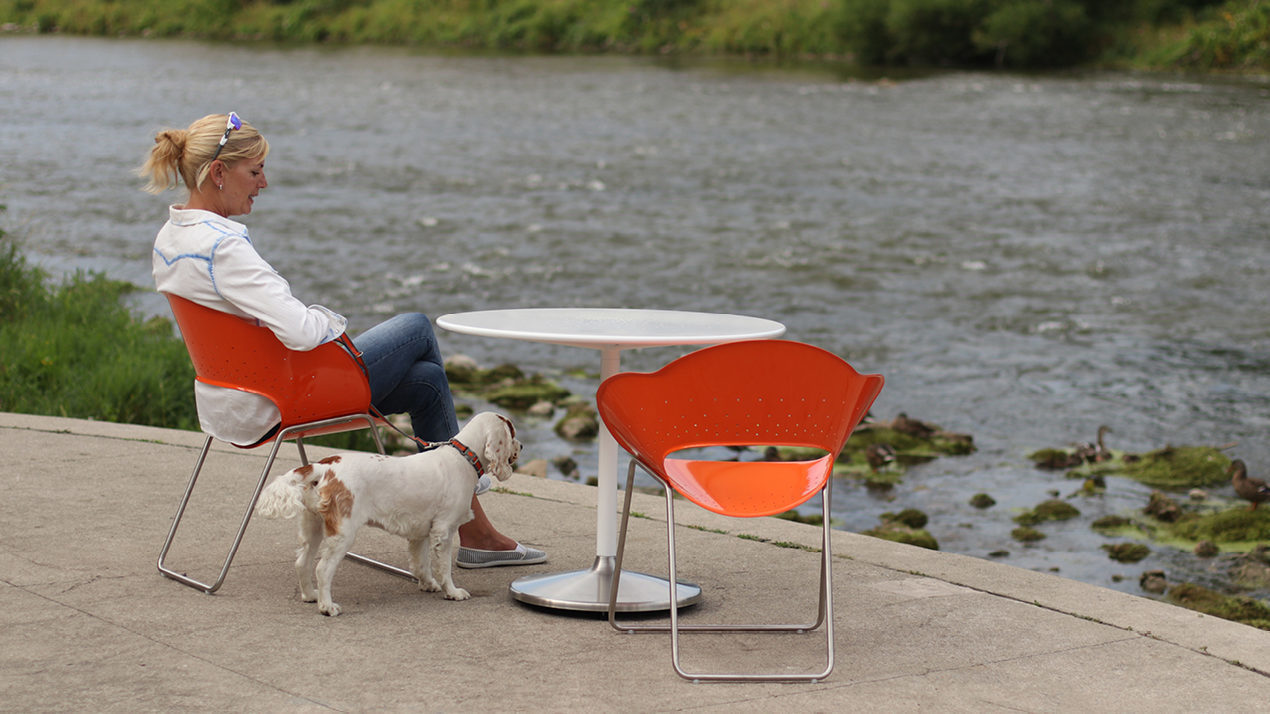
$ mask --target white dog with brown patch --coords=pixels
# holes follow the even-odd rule
[[[474,415],[453,440],[406,458],[364,453],[341,453],[279,475],[262,493],[255,510],[262,516],[288,518],[301,515],[296,567],[303,602],[317,601],[320,613],[335,617],[341,609],[330,597],[333,575],[362,525],[371,525],[408,540],[410,570],[425,592],[444,591],[446,599],[465,600],[471,595],[453,583],[452,568],[457,528],[472,519],[471,501],[479,476],[486,471],[502,482],[510,477],[521,448],[510,419],[491,412]]]

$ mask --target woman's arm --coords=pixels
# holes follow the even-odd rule
[[[213,253],[212,278],[217,293],[225,300],[273,331],[280,341],[289,349],[306,351],[337,338],[345,331],[347,322],[344,317],[320,305],[308,306],[293,296],[288,282],[263,259],[245,238],[235,237],[223,240]]]

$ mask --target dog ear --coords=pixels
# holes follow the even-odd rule
[[[491,423],[486,435],[484,459],[486,469],[500,481],[505,481],[513,474],[513,468],[511,462],[518,455],[514,453],[515,445],[512,428],[501,416],[499,421]]]

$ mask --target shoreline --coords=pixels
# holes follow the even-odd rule
[[[491,53],[523,55],[607,54],[690,59],[720,58],[847,65],[862,73],[917,69],[1106,70],[1174,71],[1255,76],[1270,73],[1266,23],[1270,10],[1254,0],[1215,0],[1205,3],[1164,1],[1152,10],[1110,9],[1082,0],[1056,0],[1062,7],[1051,12],[1005,7],[960,8],[962,16],[942,22],[921,19],[924,0],[910,0],[919,11],[909,19],[884,2],[793,0],[776,10],[762,3],[743,5],[612,0],[551,2],[528,0],[511,8],[442,3],[414,7],[376,1],[354,4],[334,3],[317,10],[306,4],[251,2],[217,11],[190,2],[140,3],[128,8],[106,0],[84,2],[0,0],[0,33],[175,39],[239,43],[275,42],[288,45],[345,48],[369,45],[410,48],[431,53]]]

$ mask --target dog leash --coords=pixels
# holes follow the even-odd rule
[[[444,446],[452,446],[461,454],[476,471],[478,478],[485,474],[485,469],[481,463],[475,451],[455,438],[444,441],[430,442],[405,432],[390,421],[372,404],[367,406],[370,413],[402,436],[415,442],[420,446],[421,452],[431,451]],[[336,340],[355,362],[369,383],[369,373],[362,356],[361,351],[357,349],[345,332]]]

